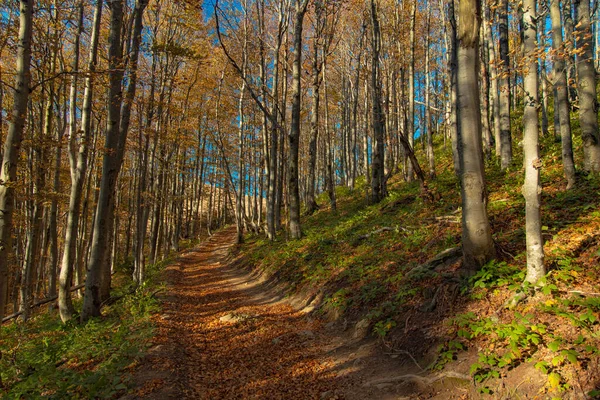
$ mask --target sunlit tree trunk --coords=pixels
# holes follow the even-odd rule
[[[429,169],[429,175],[430,179],[434,179],[436,175],[435,166],[435,159],[433,143],[433,139],[430,97],[431,76],[430,65],[430,38],[431,34],[430,30],[431,10],[428,10],[427,15],[426,30],[425,34],[426,34],[425,63],[425,117],[424,126],[426,126],[426,139],[427,143],[426,147],[426,151]]]
[[[83,322],[91,317],[100,315],[101,303],[110,285],[110,268],[105,262],[109,245],[109,236],[112,230],[114,217],[115,190],[117,181],[122,164],[129,121],[129,115],[132,103],[135,96],[137,60],[141,38],[143,12],[148,0],[139,0],[135,5],[131,52],[128,56],[128,85],[123,102],[122,90],[123,70],[124,65],[122,44],[123,6],[120,0],[111,0],[109,6],[111,10],[109,46],[110,82],[108,113],[108,123],[106,131],[105,146],[107,150],[103,159],[102,175],[94,225],[94,239],[92,246],[86,281],[86,287],[81,317]]]
[[[459,143],[461,165],[462,229],[462,239],[464,263],[464,268],[469,272],[477,270],[493,257],[495,253],[486,206],[486,187],[484,173],[478,77],[479,65],[479,30],[481,18],[481,8],[479,0],[459,0],[458,52],[458,109],[460,138]]]
[[[552,45],[554,53],[553,62],[554,69],[553,74],[555,94],[554,109],[558,118],[562,151],[562,157],[564,174],[567,181],[567,189],[573,188],[575,184],[575,167],[573,155],[571,126],[570,123],[570,109],[568,95],[567,73],[565,68],[564,51],[563,43],[560,5],[560,0],[551,0],[550,10],[552,25]]]
[[[488,46],[489,66],[488,64],[490,85],[489,101],[491,104],[491,110],[493,125],[493,133],[496,157],[499,157],[501,153],[501,135],[500,114],[499,103],[498,80],[499,70],[497,65],[496,48],[492,32],[491,6],[490,3],[493,0],[486,0],[484,12],[485,16],[484,23],[486,24],[485,33],[486,41]]]
[[[33,0],[20,0],[20,13],[16,75],[13,96],[13,106],[7,136],[4,143],[2,162],[0,169],[0,320],[4,315],[5,307],[8,295],[8,268],[11,260],[12,246],[12,223],[15,187],[17,176],[17,165],[25,122],[29,95],[30,74]]]
[[[73,278],[73,269],[76,258],[76,252],[77,234],[79,227],[80,212],[83,187],[87,166],[88,149],[91,132],[91,120],[93,93],[93,74],[96,68],[97,58],[98,41],[102,10],[102,1],[98,0],[95,10],[89,57],[87,68],[89,73],[85,80],[84,102],[82,112],[81,135],[79,139],[79,148],[76,153],[77,131],[75,102],[77,90],[77,76],[72,77],[71,92],[71,102],[69,136],[69,159],[71,175],[71,189],[65,236],[65,242],[59,279],[59,310],[61,318],[64,322],[72,318],[74,311],[71,299],[70,289]],[[83,2],[79,4],[80,9],[79,32],[76,38],[75,47],[78,50],[80,32],[83,27]],[[73,66],[78,70],[78,52],[77,50]]]
[[[523,8],[524,54],[526,62],[524,72],[525,98],[523,122],[524,128],[523,148],[524,152],[525,180],[522,191],[525,198],[526,207],[526,236],[527,258],[527,274],[525,280],[536,285],[545,274],[542,229],[540,207],[542,190],[540,180],[541,161],[539,151],[538,93],[538,79],[536,50],[537,30],[536,0],[524,0]]]

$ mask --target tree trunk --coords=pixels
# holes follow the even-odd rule
[[[568,89],[567,76],[565,66],[562,30],[560,6],[560,0],[551,0],[550,10],[552,25],[552,45],[554,53],[553,61],[554,69],[553,74],[555,94],[555,99],[554,103],[555,113],[558,117],[562,150],[562,157],[564,174],[567,181],[567,191],[575,186],[576,179],[575,172],[575,165],[573,155],[571,126],[570,123],[570,109],[568,95]]]
[[[17,165],[23,134],[29,96],[31,48],[33,1],[29,0],[20,0],[20,16],[16,76],[13,97],[13,108],[7,136],[4,145],[2,164],[0,168],[0,307],[0,319],[3,318],[8,294],[8,270],[12,248],[12,221],[14,202],[14,193],[15,189],[12,183],[17,181]]]
[[[140,0],[136,2],[134,18],[133,43],[129,61],[128,87],[125,96],[125,102],[122,104],[123,56],[122,42],[123,5],[120,0],[111,0],[109,4],[111,15],[109,43],[109,88],[108,124],[106,129],[105,146],[106,150],[103,160],[102,174],[94,227],[94,237],[86,281],[86,287],[81,317],[83,322],[94,316],[99,316],[102,299],[102,291],[110,286],[110,281],[106,281],[109,266],[102,263],[106,258],[111,230],[113,226],[115,193],[116,185],[122,163],[129,121],[129,114],[135,93],[137,60],[141,38],[143,12],[148,0]]]
[[[498,70],[496,58],[496,49],[494,42],[492,31],[490,3],[493,0],[486,0],[485,8],[484,13],[485,11],[486,39],[488,47],[489,63],[489,73],[490,87],[489,100],[491,103],[495,148],[496,156],[500,158],[501,150],[501,136],[500,113],[499,105],[498,78]]]
[[[512,143],[510,113],[511,99],[510,72],[509,44],[508,35],[508,0],[500,0],[498,12],[499,28],[499,56],[500,60],[499,77],[499,95],[500,133],[500,148],[501,168],[504,170],[509,167],[512,161]]]
[[[300,141],[301,83],[302,47],[303,23],[308,4],[308,0],[297,0],[295,8],[295,23],[293,37],[293,52],[294,58],[292,66],[292,106],[290,128],[290,132],[288,136],[289,150],[288,170],[289,212],[289,230],[291,239],[300,239],[302,235],[300,223],[300,203],[298,173],[299,139]]]
[[[381,47],[381,36],[379,22],[375,0],[371,0],[371,5],[372,41],[371,80],[371,87],[373,95],[372,102],[372,113],[373,133],[374,141],[373,148],[371,194],[371,203],[377,203],[386,196],[385,167],[384,156],[385,124],[381,101],[381,82],[379,60],[379,55]]]
[[[458,44],[458,82],[459,148],[461,152],[461,163],[462,231],[462,239],[464,263],[464,268],[469,272],[475,271],[482,267],[486,262],[493,258],[495,253],[486,206],[486,191],[483,162],[481,120],[480,110],[478,77],[479,65],[479,29],[481,17],[481,9],[479,0],[460,0],[459,11]]]
[[[87,168],[88,144],[91,133],[91,121],[93,90],[93,74],[96,68],[99,31],[100,27],[102,8],[102,1],[98,0],[95,10],[88,65],[87,66],[89,73],[85,80],[84,102],[82,112],[82,129],[78,153],[74,154],[77,138],[76,110],[75,105],[77,89],[77,76],[73,76],[70,98],[71,107],[70,114],[69,139],[69,159],[71,175],[71,189],[65,236],[65,242],[59,279],[59,294],[58,299],[60,316],[63,322],[71,319],[74,311],[71,299],[71,288],[73,277],[73,267],[75,263],[76,255],[77,231],[78,233],[83,183]],[[79,30],[75,40],[76,58],[73,64],[74,68],[78,71],[78,50],[80,34],[83,28],[83,1],[79,6]]]
[[[577,32],[576,36],[577,60],[577,86],[579,98],[579,119],[581,128],[584,154],[584,169],[589,172],[600,172],[600,148],[599,135],[596,84],[596,80],[593,59],[593,47],[592,34],[590,20],[590,9],[589,0],[573,0],[577,11]]]
[[[534,55],[537,50],[536,46],[537,30],[536,0],[524,0],[523,7],[524,53],[526,62],[524,82],[525,88],[525,105],[523,121],[524,125],[524,137],[523,142],[525,173],[525,180],[522,190],[526,205],[526,236],[527,258],[527,274],[525,280],[533,284],[537,283],[545,276],[543,243],[540,208],[542,190],[540,180],[541,161],[539,156],[538,87],[537,59]]]
[[[409,74],[409,88],[408,99],[409,103],[408,122],[408,129],[407,136],[411,148],[414,148],[415,121],[415,114],[415,36],[416,14],[417,2],[416,0],[412,4],[411,9],[410,32],[410,51]],[[407,181],[412,181],[414,173],[412,164],[409,162],[407,166]]]

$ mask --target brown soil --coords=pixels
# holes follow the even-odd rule
[[[391,354],[373,340],[353,338],[353,327],[342,321],[326,323],[311,313],[295,308],[268,288],[268,282],[260,282],[232,262],[230,255],[234,246],[235,230],[228,229],[216,234],[198,248],[185,253],[165,270],[168,291],[161,297],[162,313],[156,316],[157,333],[153,346],[134,372],[133,381],[135,390],[125,398],[164,399],[363,399],[472,398],[473,388],[464,380],[466,371],[437,373],[422,371],[427,360],[415,360],[409,352]]]

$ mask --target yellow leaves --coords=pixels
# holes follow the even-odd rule
[[[557,373],[553,372],[548,375],[548,382],[551,388],[555,389],[559,387],[561,380],[561,376]]]

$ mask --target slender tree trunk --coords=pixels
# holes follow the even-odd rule
[[[294,58],[292,66],[292,107],[290,128],[290,132],[288,137],[289,147],[288,174],[289,206],[289,231],[291,239],[300,239],[302,235],[300,223],[300,204],[298,174],[299,138],[300,140],[301,82],[302,48],[303,22],[308,4],[308,0],[297,0],[295,8],[295,22],[293,38],[293,50]]]
[[[486,25],[485,33],[488,47],[489,63],[489,72],[490,87],[489,100],[491,103],[495,148],[496,156],[500,158],[501,150],[501,132],[498,83],[499,77],[496,56],[496,49],[492,32],[491,14],[490,5],[491,0],[486,0],[485,5],[485,18],[484,22]]]
[[[141,40],[142,16],[148,0],[140,0],[136,3],[134,15],[133,45],[129,60],[128,88],[125,94],[125,102],[122,102],[123,59],[122,38],[123,12],[123,5],[120,0],[111,0],[109,4],[111,11],[111,17],[109,43],[109,54],[110,82],[108,116],[108,122],[105,141],[106,152],[103,159],[102,175],[94,226],[94,237],[86,281],[86,288],[81,317],[83,322],[91,317],[100,315],[102,296],[110,286],[110,271],[107,265],[103,263],[107,256],[109,237],[114,221],[114,205],[116,184],[122,163],[131,107],[135,95],[137,60]]]
[[[575,35],[575,30],[573,18],[573,10],[574,0],[564,0],[562,8],[562,13],[564,24],[564,37],[569,39],[565,41],[566,57],[566,66],[569,98],[569,102],[571,105],[576,103],[577,99],[577,89],[575,85],[577,79],[576,75],[575,52],[575,40],[573,39]]]
[[[427,15],[426,41],[425,56],[425,88],[424,86],[425,94],[425,119],[424,126],[426,126],[426,138],[427,142],[426,147],[426,151],[428,162],[430,179],[434,179],[436,175],[435,168],[435,160],[433,142],[433,136],[431,119],[430,98],[431,74],[430,69],[430,45],[429,41],[430,36],[430,28],[431,10],[428,10]]]
[[[537,68],[538,64],[536,56],[537,26],[536,0],[524,0],[523,7],[524,53],[526,61],[524,82],[525,86],[525,105],[523,121],[524,125],[524,137],[523,142],[525,173],[525,181],[522,189],[526,205],[526,236],[527,258],[527,274],[525,280],[534,284],[538,283],[545,275],[542,229],[540,207],[542,190],[540,180],[541,161],[539,151],[538,93],[538,77]]]
[[[510,113],[511,99],[510,65],[508,33],[508,0],[499,0],[498,18],[499,22],[499,55],[500,59],[499,78],[499,102],[500,124],[500,149],[501,167],[503,170],[509,167],[512,161],[512,143]]]
[[[8,270],[12,249],[12,219],[14,203],[14,187],[12,183],[17,181],[17,163],[22,140],[29,96],[31,49],[33,1],[29,0],[20,0],[20,16],[16,76],[13,97],[13,108],[7,136],[4,145],[2,164],[0,168],[0,319],[3,318],[8,294]]]
[[[414,0],[411,6],[410,35],[410,51],[409,74],[409,88],[408,99],[409,103],[408,122],[408,131],[407,136],[411,148],[414,148],[415,122],[415,64],[415,49],[416,45],[415,40],[416,13],[417,3],[418,1]],[[414,173],[412,164],[409,162],[407,166],[407,181],[412,181]]]
[[[459,145],[460,139],[460,131],[458,125],[458,116],[457,112],[458,100],[458,94],[457,90],[458,86],[457,78],[458,68],[458,50],[457,27],[456,28],[457,20],[455,10],[455,0],[449,0],[449,24],[450,32],[449,65],[450,103],[449,101],[450,115],[450,129],[454,166],[454,171],[457,176],[461,176],[461,166]]]
[[[370,10],[372,26],[372,36],[371,87],[373,95],[372,103],[373,135],[374,139],[371,190],[371,203],[378,203],[386,196],[385,167],[384,155],[385,124],[381,101],[381,82],[379,60],[379,55],[381,47],[381,36],[379,22],[375,0],[371,0],[370,5]]]
[[[486,189],[484,173],[478,76],[479,66],[479,29],[481,18],[481,9],[479,0],[460,0],[459,13],[458,40],[458,107],[460,139],[459,144],[461,164],[462,230],[462,238],[464,262],[464,268],[469,272],[475,271],[481,267],[494,256],[495,252],[486,207]]]
[[[310,126],[310,137],[309,148],[308,171],[307,195],[306,204],[306,213],[309,215],[315,212],[319,207],[315,199],[316,172],[317,154],[317,145],[319,137],[319,107],[320,97],[321,69],[322,65],[319,59],[319,51],[322,32],[324,23],[323,18],[323,7],[318,1],[315,5],[315,36],[313,39],[313,56],[312,65],[313,69],[312,86],[312,100]]]
[[[553,74],[555,94],[555,99],[554,103],[555,113],[558,117],[562,151],[562,157],[564,174],[567,181],[567,191],[575,186],[576,179],[575,172],[575,165],[573,155],[571,126],[570,123],[570,109],[568,95],[567,72],[566,74],[564,55],[560,6],[560,0],[551,0],[550,9],[552,24],[552,42],[554,54],[553,60],[554,70]]]
[[[593,48],[592,33],[590,19],[590,9],[589,0],[573,0],[577,11],[577,39],[576,43],[577,53],[577,86],[579,98],[579,119],[581,128],[584,154],[584,169],[589,172],[600,172],[600,146],[599,135],[596,84],[596,79],[593,58]]]
[[[71,290],[73,275],[73,267],[75,263],[76,255],[77,231],[78,233],[83,183],[87,167],[88,147],[91,131],[91,119],[93,92],[93,73],[96,67],[99,31],[102,11],[102,1],[98,0],[95,11],[88,66],[89,74],[85,80],[84,102],[82,112],[82,129],[79,148],[76,156],[75,151],[77,137],[76,110],[75,106],[77,89],[77,75],[72,78],[70,98],[71,103],[69,133],[69,157],[71,176],[71,189],[65,236],[65,243],[59,279],[59,295],[58,299],[60,315],[63,322],[72,318],[74,311],[71,299]],[[83,1],[79,6],[79,30],[75,40],[76,58],[73,64],[74,68],[78,71],[78,55],[79,37],[83,27]]]

